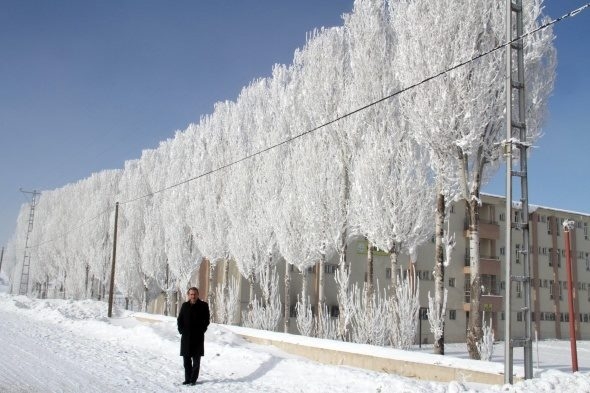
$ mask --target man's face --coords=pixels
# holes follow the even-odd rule
[[[198,292],[194,290],[190,290],[188,294],[189,300],[189,301],[194,303],[197,300],[198,296]]]

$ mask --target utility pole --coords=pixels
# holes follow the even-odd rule
[[[27,231],[25,241],[25,246],[23,258],[23,264],[21,272],[21,277],[19,291],[19,295],[27,295],[28,291],[29,278],[30,262],[30,254],[28,248],[28,243],[30,234],[33,229],[34,217],[34,213],[37,201],[37,197],[41,194],[37,191],[24,191],[21,187],[20,191],[25,194],[32,194]]]
[[[117,234],[118,216],[119,206],[119,202],[116,202],[115,212],[114,229],[113,247],[112,260],[112,266],[111,273],[109,294],[108,317],[112,317],[112,311],[114,292],[115,269],[116,253]]]
[[[4,251],[5,247],[3,245],[2,250],[0,256],[0,271],[1,273],[1,268],[2,264]]]
[[[524,363],[525,379],[532,379],[532,332],[531,309],[531,287],[529,245],[529,224],[527,152],[528,147],[525,118],[525,94],[523,30],[523,9],[522,0],[506,0],[506,38],[510,43],[506,48],[506,139],[504,149],[506,160],[506,252],[505,285],[505,383],[513,384],[513,347],[524,347]],[[512,310],[511,303],[512,281],[521,285],[524,299],[523,305],[520,309],[525,324],[524,337],[513,339],[511,332]],[[511,263],[512,245],[512,229],[520,230],[522,234],[522,245],[517,252],[522,253],[523,267],[523,275],[513,275]],[[520,202],[521,212],[516,218],[512,210],[512,180],[515,176],[520,178],[520,189],[521,195]],[[512,170],[513,151],[515,147],[518,151],[518,156],[520,167],[517,171]],[[512,60],[515,53],[517,70],[513,70]],[[518,112],[513,116],[513,103]],[[515,30],[512,26],[515,21]]]

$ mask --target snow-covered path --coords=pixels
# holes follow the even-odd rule
[[[273,348],[249,344],[220,326],[212,325],[207,333],[206,355],[203,359],[200,383],[195,387],[180,386],[183,377],[182,361],[178,353],[178,339],[173,318],[163,318],[158,324],[142,324],[125,312],[110,320],[105,317],[105,303],[89,301],[32,300],[22,297],[11,297],[0,294],[0,392],[185,392],[191,389],[206,392],[441,392],[447,391],[448,384],[420,382],[392,375],[344,367],[326,366],[285,354]]]
[[[147,351],[140,351],[119,338],[101,339],[85,336],[87,330],[76,332],[75,324],[63,322],[56,325],[55,321],[46,322],[32,318],[26,314],[3,312],[0,321],[0,370],[0,391],[31,392],[78,392],[169,391],[173,382],[179,380],[178,369],[169,364],[169,359]]]
[[[156,323],[140,322],[132,312],[118,311],[112,319],[106,317],[106,303],[93,301],[40,300],[0,293],[0,393],[73,392],[227,392],[231,393],[286,392],[334,393],[345,392],[363,393],[412,392],[552,392],[590,392],[590,374],[587,370],[574,374],[544,369],[541,377],[509,386],[464,384],[460,382],[440,383],[413,380],[395,375],[353,368],[324,365],[284,353],[272,347],[250,344],[221,325],[212,324],[206,334],[205,355],[202,362],[200,382],[196,387],[180,385],[183,378],[182,360],[179,354],[179,339],[174,318],[149,315]],[[562,355],[564,342],[547,342],[553,367],[567,367]],[[590,347],[586,341],[581,351],[580,362],[587,367],[586,356]],[[408,356],[415,358],[417,353],[408,351]]]

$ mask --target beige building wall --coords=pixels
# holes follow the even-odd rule
[[[577,339],[590,339],[590,221],[590,215],[530,205],[530,256],[532,285],[533,328],[540,339],[569,339],[565,239],[562,224],[565,219],[575,221],[575,227],[571,234],[571,252],[573,267],[574,297]],[[483,195],[480,216],[480,258],[483,290],[481,304],[487,320],[491,317],[496,339],[501,341],[504,336],[504,306],[506,253],[512,252],[512,275],[523,275],[522,252],[522,232],[512,228],[513,247],[508,251],[505,246],[506,215],[504,197]],[[448,215],[448,230],[456,235],[456,244],[449,265],[445,270],[445,286],[448,290],[445,336],[445,342],[465,342],[469,307],[469,293],[465,286],[469,281],[469,249],[466,211],[464,202],[459,201],[452,206]],[[422,308],[428,309],[428,291],[433,295],[434,238],[421,245],[417,252],[416,270],[420,280],[420,303]],[[355,237],[347,246],[347,260],[351,268],[351,282],[363,283],[365,279],[367,248],[366,240]],[[338,255],[331,255],[327,258],[325,270],[325,301],[335,318],[337,314],[337,286],[334,279],[334,272],[338,263]],[[515,338],[524,336],[523,305],[523,292],[519,285],[513,283],[512,311],[513,330],[511,335]],[[374,274],[375,284],[381,291],[388,286],[390,279],[390,262],[388,253],[376,250],[374,254]],[[198,275],[201,288],[213,291],[223,280],[223,262],[211,267],[204,262]],[[248,308],[249,285],[247,280],[240,275],[234,263],[230,263],[230,277],[239,278],[242,312]],[[296,267],[290,266],[291,273],[290,293],[292,310],[301,291],[303,276]],[[317,266],[308,269],[308,293],[315,310],[318,301]],[[433,343],[427,319],[422,319],[415,343]],[[284,286],[285,264],[282,260],[277,263],[281,299],[284,299]],[[400,266],[406,269],[409,265],[409,255],[401,255],[398,260]],[[291,317],[288,332],[297,333],[295,318]],[[203,282],[210,274],[208,269],[212,269],[213,282]],[[256,284],[255,293],[260,298],[260,290]],[[283,320],[277,330],[283,331]],[[513,210],[515,215],[519,215],[521,210]],[[201,298],[206,299],[206,295],[201,290]],[[421,318],[427,318],[423,309]]]

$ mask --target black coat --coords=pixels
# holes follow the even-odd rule
[[[194,305],[188,302],[182,304],[177,320],[178,331],[181,335],[181,343],[180,356],[204,356],[204,335],[210,322],[210,311],[207,303],[198,299]]]

